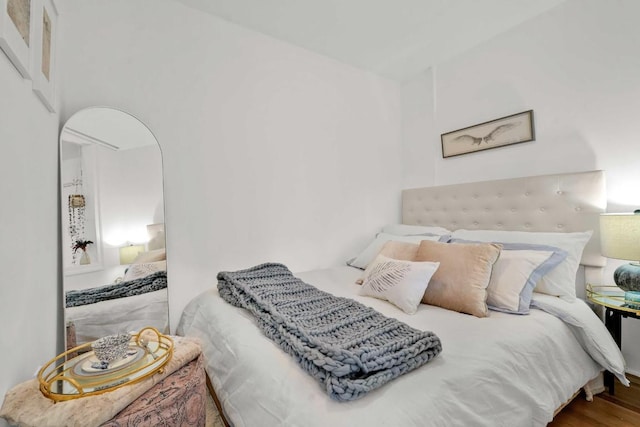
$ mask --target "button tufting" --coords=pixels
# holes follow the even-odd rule
[[[467,212],[469,210],[466,208],[462,208],[463,213],[464,212]]]
[[[529,223],[525,223],[525,228],[531,228],[531,224]]]
[[[502,198],[503,197],[502,193],[498,193],[497,196],[498,198]]]
[[[557,228],[560,229],[564,228],[563,224],[559,224],[558,223]]]
[[[510,211],[512,212],[516,212],[516,209],[515,208],[511,208]]]
[[[559,195],[565,194],[564,193],[564,192],[559,190],[555,193]]]
[[[524,193],[525,196],[530,196],[531,193],[527,191],[527,192]]]
[[[576,207],[575,210],[577,211],[581,211],[581,207]]]
[[[476,194],[474,194],[473,197],[473,199],[478,199],[479,196]]]
[[[547,210],[543,207],[542,206],[539,210],[541,211],[539,212],[544,212]]]
[[[502,227],[503,225],[504,224],[500,222],[498,223],[497,224],[498,227]]]
[[[473,224],[474,226],[478,226],[480,224],[476,221],[474,221]]]

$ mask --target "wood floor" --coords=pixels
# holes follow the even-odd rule
[[[587,402],[583,396],[578,396],[556,416],[553,422],[548,427],[590,427],[594,426],[603,427],[640,427],[640,378],[631,375],[627,375],[631,383],[631,387],[625,387],[616,380],[615,395],[611,396],[606,391],[595,396],[592,402]]]

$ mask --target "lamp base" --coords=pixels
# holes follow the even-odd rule
[[[624,264],[617,268],[614,273],[614,279],[615,283],[618,287],[626,292],[638,292],[640,295],[640,265],[634,264]]]

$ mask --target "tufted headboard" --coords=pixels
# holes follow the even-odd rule
[[[599,214],[606,211],[606,197],[605,178],[603,170],[589,172],[557,174],[412,189],[402,191],[402,216],[404,224],[419,225],[435,225],[451,229],[482,229],[532,231],[565,232],[593,230],[593,236],[584,251],[581,262],[584,267],[588,282],[597,280],[606,259],[600,254],[599,237]]]

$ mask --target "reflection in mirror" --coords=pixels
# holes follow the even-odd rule
[[[115,333],[137,331],[150,325],[165,333],[169,333],[162,168],[162,160],[159,145],[150,130],[136,118],[119,110],[102,107],[84,109],[72,116],[63,127],[60,138],[62,214],[62,242],[65,303],[66,349]]]

